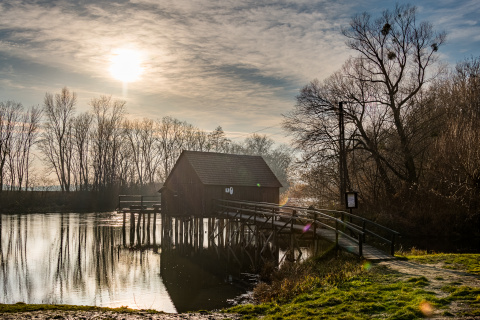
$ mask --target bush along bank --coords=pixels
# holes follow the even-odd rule
[[[107,191],[103,192],[89,191],[73,191],[69,192],[53,191],[4,191],[0,193],[0,214],[39,213],[64,212],[103,212],[115,210],[118,202],[118,191]]]

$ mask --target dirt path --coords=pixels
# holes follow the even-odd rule
[[[415,277],[419,277],[423,276],[429,280],[429,284],[425,288],[425,290],[433,292],[440,298],[447,296],[449,294],[442,290],[442,287],[449,285],[466,286],[480,288],[480,276],[472,275],[472,274],[456,270],[451,270],[442,268],[442,264],[421,264],[409,261],[395,260],[391,260],[387,261],[379,262],[379,265],[383,265],[404,275],[405,280]],[[449,311],[452,313],[457,315],[462,313],[462,311],[468,310],[469,306],[463,303],[456,302],[452,302]],[[441,316],[442,310],[434,310],[431,319],[452,319],[452,317]],[[468,317],[462,319],[474,319],[474,318]]]

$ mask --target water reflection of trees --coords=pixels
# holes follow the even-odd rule
[[[147,243],[144,232],[139,243],[133,240],[133,246],[127,246],[121,226],[112,225],[94,217],[87,219],[78,214],[63,214],[61,215],[34,215],[0,216],[0,280],[2,287],[1,303],[14,303],[18,301],[25,301],[34,303],[47,302],[103,305],[119,294],[127,295],[131,288],[140,284],[148,286],[160,281],[157,273],[149,270],[159,270],[159,256],[153,254],[151,250],[142,250],[142,248],[151,248],[153,244]]]
[[[0,257],[1,279],[3,295],[7,296],[16,283],[16,289],[24,294],[27,298],[30,297],[29,289],[31,288],[27,256],[26,252],[27,244],[27,237],[28,227],[23,219],[18,219],[14,216],[5,216],[5,219],[11,227],[7,230],[3,230],[3,218],[0,214],[0,229],[2,229],[0,236]],[[13,281],[5,281],[8,277]]]
[[[104,217],[91,214],[57,214],[43,215],[30,215],[0,216],[0,280],[1,286],[0,303],[14,303],[20,301],[31,303],[58,303],[109,306],[118,306],[127,305],[134,307],[153,308],[170,312],[191,310],[195,308],[217,308],[223,306],[226,298],[233,298],[244,289],[232,287],[231,281],[232,273],[228,269],[228,262],[219,259],[217,247],[203,247],[208,244],[206,239],[193,237],[189,240],[183,236],[178,237],[186,241],[166,241],[162,250],[158,250],[160,244],[155,239],[161,239],[162,230],[158,227],[158,235],[153,232],[155,223],[148,223],[148,214],[138,222],[138,214],[134,223],[128,218],[124,229],[122,221],[115,221],[115,217]]]

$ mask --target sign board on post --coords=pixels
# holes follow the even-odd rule
[[[358,208],[358,194],[359,193],[351,191],[353,192],[346,192],[345,195],[345,199],[346,207],[347,209]]]

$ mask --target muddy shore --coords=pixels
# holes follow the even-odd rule
[[[194,313],[172,314],[161,313],[159,314],[153,314],[144,312],[132,313],[120,313],[109,311],[68,311],[51,310],[47,311],[39,311],[10,313],[0,313],[0,319],[5,320],[48,320],[52,319],[59,320],[123,320],[200,320],[232,319],[230,320],[240,319],[240,315],[217,313]]]

